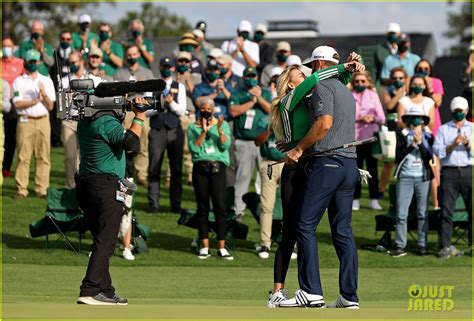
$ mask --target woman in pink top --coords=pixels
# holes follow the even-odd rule
[[[385,124],[385,117],[383,108],[378,95],[373,88],[372,77],[366,72],[354,72],[351,83],[352,89],[352,93],[356,103],[356,139],[360,140],[369,138],[373,136],[375,132],[379,131],[380,125]],[[357,158],[358,168],[362,168],[365,161],[368,170],[372,177],[369,181],[369,195],[371,199],[370,208],[377,210],[382,209],[378,201],[379,197],[378,180],[378,173],[377,160],[372,156],[371,149],[371,145],[357,146]],[[356,187],[354,195],[353,206],[353,210],[360,210],[361,183],[359,182]]]

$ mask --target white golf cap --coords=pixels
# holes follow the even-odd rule
[[[276,50],[274,51],[278,52],[281,51],[285,51],[290,52],[291,50],[291,46],[288,42],[284,41],[279,41],[276,46]]]
[[[260,23],[256,25],[255,32],[258,32],[259,31],[265,34],[268,32],[267,26],[265,24],[261,23]]]
[[[81,14],[78,19],[78,23],[80,24],[85,23],[91,23],[91,17],[87,14]]]
[[[287,66],[291,66],[296,65],[301,66],[302,64],[301,58],[297,55],[289,55],[286,62]]]
[[[453,112],[460,109],[464,111],[467,110],[468,110],[469,106],[468,105],[468,101],[463,97],[459,96],[452,98],[450,105],[451,112]]]
[[[241,20],[239,24],[238,30],[242,32],[246,31],[250,33],[252,32],[252,24],[247,20]]]
[[[328,61],[332,62],[336,64],[339,63],[339,60],[335,58],[339,56],[337,52],[334,48],[327,46],[320,46],[316,48],[315,48],[312,53],[311,58],[310,58],[302,64],[308,67],[310,67],[313,61],[318,60]]]
[[[401,32],[401,28],[399,24],[395,22],[390,22],[387,26],[387,33],[391,33],[391,32],[395,33],[399,33]]]
[[[275,67],[271,69],[270,74],[270,78],[273,78],[275,76],[280,76],[283,71],[284,71],[283,68],[279,67]]]
[[[212,48],[209,52],[207,56],[216,59],[223,55],[223,53],[221,49],[217,48]]]
[[[195,36],[197,38],[204,38],[204,34],[202,30],[198,29],[194,29],[192,32]]]

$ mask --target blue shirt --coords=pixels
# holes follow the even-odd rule
[[[434,152],[441,160],[442,167],[459,167],[472,166],[472,123],[466,120],[461,128],[459,129],[455,126],[454,121],[450,121],[442,125],[438,130],[436,138],[433,146]],[[458,132],[468,137],[471,149],[467,150],[465,146],[461,144],[456,147],[450,154],[447,154],[446,148],[453,143],[458,135]]]
[[[418,148],[414,148],[407,156],[401,168],[399,177],[422,177],[424,168],[423,160],[420,152]],[[413,137],[410,133],[407,138],[407,145],[411,145],[413,141]]]
[[[214,100],[215,105],[214,110],[214,115],[217,119],[221,114],[224,116],[225,120],[229,120],[228,106],[229,102],[227,98],[225,97],[224,93],[220,93]],[[195,87],[192,94],[192,98],[193,102],[199,97],[206,96],[210,95],[216,91],[216,89],[206,82],[203,82]],[[229,92],[234,93],[235,90],[231,87],[230,83],[225,83],[225,87]]]
[[[416,64],[422,59],[418,55],[408,52],[407,56],[401,60],[400,54],[391,55],[387,56],[384,62],[381,73],[381,79],[390,79],[390,72],[393,68],[398,67],[403,67],[407,73],[409,77],[413,76],[415,71],[414,71]]]

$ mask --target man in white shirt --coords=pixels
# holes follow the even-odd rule
[[[27,197],[28,193],[28,188],[30,164],[32,153],[34,153],[36,166],[35,181],[35,191],[38,196],[42,198],[46,197],[47,189],[49,187],[50,165],[50,141],[51,129],[49,119],[49,113],[53,108],[55,97],[55,91],[53,83],[49,76],[44,76],[39,73],[38,69],[41,63],[41,54],[37,50],[31,49],[26,52],[25,57],[25,66],[26,72],[22,75],[16,78],[13,84],[13,103],[19,117],[17,131],[18,159],[17,168],[15,176],[17,188],[16,199],[21,199]]]
[[[260,56],[258,44],[249,40],[252,30],[252,26],[250,22],[246,20],[242,20],[239,25],[237,32],[238,36],[232,40],[224,41],[221,47],[223,53],[231,55],[234,60],[232,66],[233,73],[240,77],[243,77],[243,72],[246,67],[252,67],[256,68],[260,61]]]

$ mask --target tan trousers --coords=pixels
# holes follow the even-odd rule
[[[50,145],[51,147],[50,138],[51,130],[48,116],[39,119],[23,118],[19,117],[16,135],[16,140],[18,152],[18,162],[15,177],[17,188],[17,193],[27,197],[28,189],[30,165],[32,154],[34,154],[36,166],[35,173],[35,192],[40,196],[46,195],[49,186],[50,174]]]
[[[275,162],[267,159],[264,159],[261,164],[259,169],[261,181],[261,187],[260,202],[261,206],[260,221],[260,245],[270,248],[271,242],[272,223],[273,217],[273,211],[276,197],[276,193],[284,164],[273,165],[272,180],[269,179],[267,175],[267,165]]]
[[[148,136],[150,129],[150,122],[148,117],[145,118],[140,139],[140,151],[138,155],[134,159],[134,163],[137,177],[138,181],[143,182],[147,182],[149,161],[148,154]],[[125,119],[123,124],[126,129],[130,128],[130,127],[135,116],[133,112],[127,112]]]
[[[64,152],[65,178],[65,188],[71,189],[75,188],[75,183],[74,176],[78,169],[79,165],[79,147],[77,135],[77,121],[69,120],[63,120],[62,125]]]

